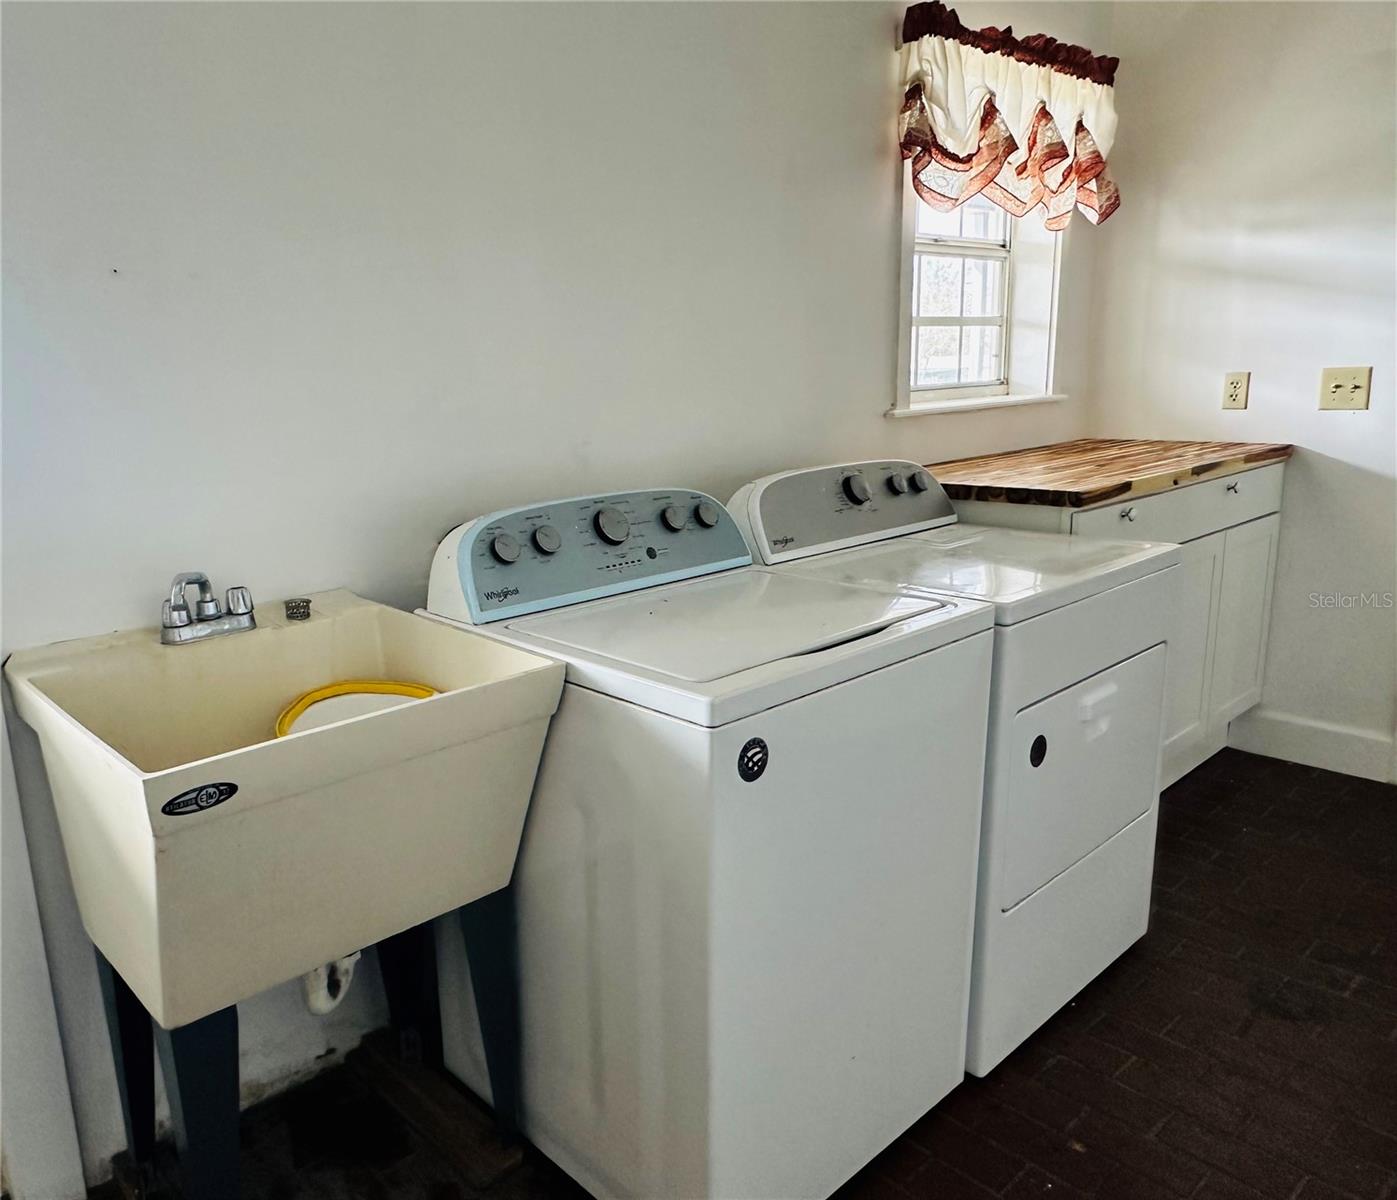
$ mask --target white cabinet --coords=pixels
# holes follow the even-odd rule
[[[1279,517],[1272,515],[1226,530],[1221,592],[1210,694],[1210,711],[1213,721],[1225,723],[1259,702],[1267,637]]]
[[[1168,646],[1168,657],[1163,758],[1165,778],[1184,773],[1171,770],[1173,765],[1198,758],[1199,751],[1216,739],[1211,731],[1210,681],[1215,654],[1226,532],[1218,532],[1183,544],[1175,621]],[[1217,747],[1207,749],[1203,756],[1212,753]]]
[[[1175,488],[1171,491],[1078,509],[984,501],[956,502],[963,522],[1016,526],[1087,536],[1177,542],[1183,546],[1179,599],[1168,652],[1161,786],[1169,785],[1226,745],[1229,722],[1260,701],[1275,566],[1283,465],[1276,464]]]

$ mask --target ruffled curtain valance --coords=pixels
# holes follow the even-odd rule
[[[1095,224],[1107,219],[1119,205],[1119,194],[1106,165],[1117,127],[1112,87],[1118,61],[1040,34],[1016,39],[1010,29],[969,30],[938,0],[908,8],[902,31],[901,75],[905,96],[899,124],[902,155],[912,163],[912,183],[923,200],[938,211],[948,211],[978,193],[1017,218],[1041,204],[1046,228],[1059,231],[1068,225],[1075,205]]]

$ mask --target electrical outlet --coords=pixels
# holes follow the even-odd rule
[[[1345,367],[1325,368],[1322,372],[1319,405],[1320,410],[1366,410],[1369,406],[1372,367]]]
[[[1224,388],[1222,408],[1226,410],[1246,409],[1248,404],[1250,372],[1233,372],[1224,375]]]

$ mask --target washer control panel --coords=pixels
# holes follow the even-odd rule
[[[923,466],[909,461],[886,460],[835,465],[780,473],[744,486],[729,504],[757,559],[765,563],[774,563],[955,523],[957,518],[953,506],[940,485]]]
[[[442,540],[432,564],[427,610],[437,615],[480,624],[751,564],[751,558],[741,532],[726,508],[705,493],[682,489],[662,489],[566,499],[491,513],[454,529]]]

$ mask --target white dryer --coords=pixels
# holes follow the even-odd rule
[[[427,611],[565,662],[567,683],[543,755],[516,871],[522,1000],[522,1128],[535,1143],[595,1196],[826,1197],[962,1078],[993,612],[976,601],[891,594],[756,568],[728,511],[701,492],[658,490],[552,502],[490,514],[448,533],[433,562]],[[489,1093],[473,1021],[446,1028],[447,1065],[478,1091]],[[443,963],[443,981],[459,981],[447,1010],[469,1007],[463,963]]]
[[[808,582],[842,582],[905,597],[951,595],[993,603],[996,627],[967,1058],[968,1071],[983,1076],[1147,930],[1156,822],[1166,646],[1180,551],[1173,545],[1102,540],[961,525],[941,486],[915,462],[876,461],[785,472],[746,485],[729,503],[758,560]]]

